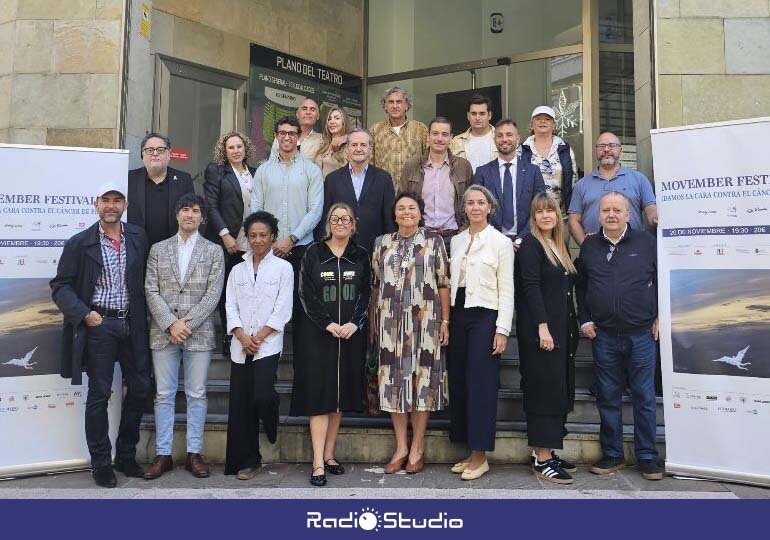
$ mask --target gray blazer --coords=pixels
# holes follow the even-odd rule
[[[184,343],[185,349],[191,351],[207,351],[215,348],[215,328],[211,316],[218,304],[224,284],[224,258],[222,248],[199,235],[193,249],[192,255],[185,276],[179,276],[178,253],[178,239],[176,234],[170,238],[152,245],[148,256],[145,289],[148,309],[152,318],[150,329],[150,349],[160,350],[170,343],[170,336],[167,330],[177,320],[186,316],[193,318],[187,323],[193,334]]]

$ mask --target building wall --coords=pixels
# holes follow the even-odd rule
[[[363,72],[363,0],[142,0],[151,7],[151,34],[149,40],[139,33],[140,16],[138,0],[131,0],[131,34],[129,54],[125,147],[131,150],[131,166],[138,166],[138,151],[140,139],[152,128],[153,83],[155,70],[155,55],[160,54],[242,76],[249,75],[249,47],[252,42],[330,66],[360,76]]]
[[[114,147],[118,139],[118,121],[124,0],[1,0],[0,5],[0,118],[0,142],[69,146]]]
[[[655,126],[660,128],[765,116],[770,116],[770,0],[634,0],[635,77],[637,136],[641,146],[639,150],[640,168],[651,177],[652,165],[649,129]],[[651,35],[653,40],[653,53],[649,53]],[[649,62],[654,55],[653,70]],[[651,18],[655,25],[650,28]]]

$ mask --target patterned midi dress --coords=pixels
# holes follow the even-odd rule
[[[400,236],[398,232],[377,237],[373,251],[372,272],[372,286],[378,288],[377,311],[379,365],[378,376],[380,409],[387,412],[437,411],[444,408],[448,399],[446,361],[439,339],[441,312],[439,289],[450,287],[448,259],[442,237],[419,228],[415,234],[407,238]]]

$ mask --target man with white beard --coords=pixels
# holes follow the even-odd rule
[[[634,230],[643,231],[648,227],[657,225],[657,213],[655,197],[650,181],[639,171],[622,166],[620,160],[622,146],[618,137],[610,132],[604,132],[598,138],[595,145],[596,156],[599,163],[598,168],[593,170],[579,181],[574,187],[568,213],[568,226],[572,236],[578,244],[582,245],[586,235],[598,233],[600,227],[599,216],[599,201],[608,191],[617,191],[626,196],[631,202],[629,223]]]

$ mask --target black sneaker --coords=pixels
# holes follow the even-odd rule
[[[541,463],[536,460],[533,466],[533,470],[536,475],[550,482],[558,484],[571,484],[575,481],[566,471],[561,468],[558,460],[553,458]]]
[[[622,457],[613,457],[603,456],[600,460],[591,467],[590,471],[595,474],[602,475],[609,474],[621,469],[625,468],[626,464]]]
[[[637,465],[638,470],[639,470],[644,478],[648,480],[661,480],[663,477],[664,470],[658,463],[656,460],[640,460]]]
[[[551,454],[552,458],[558,461],[562,470],[571,473],[577,472],[577,467],[572,463],[564,459],[559,456],[552,450]],[[530,459],[530,466],[534,467],[536,459],[536,454],[533,449]]]

